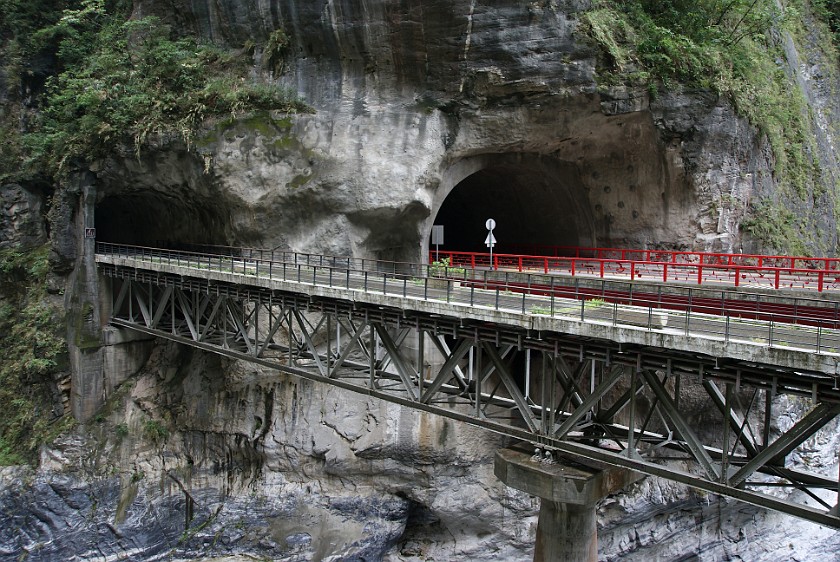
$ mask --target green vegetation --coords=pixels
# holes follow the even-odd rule
[[[464,276],[466,272],[466,269],[462,267],[456,267],[451,265],[450,258],[445,258],[441,260],[432,262],[428,269],[429,276],[436,277],[455,277]]]
[[[778,206],[767,200],[762,200],[754,207],[754,214],[743,221],[742,227],[773,248],[786,248],[794,255],[806,255],[807,249],[804,244],[802,238],[797,235],[798,225],[796,215],[786,207]]]
[[[822,20],[826,22],[834,36],[834,41],[840,44],[840,0],[810,0],[810,4],[816,13]]]
[[[812,132],[811,115],[802,93],[787,77],[781,32],[796,30],[804,8],[800,0],[778,3],[773,0],[625,0],[621,2],[596,1],[593,10],[584,17],[590,36],[601,46],[607,86],[623,83],[636,87],[647,87],[653,96],[676,85],[712,90],[731,99],[736,109],[765,135],[772,149],[775,160],[774,174],[779,189],[776,200],[759,201],[753,212],[756,218],[743,226],[765,243],[780,250],[794,251],[791,244],[808,234],[785,217],[789,201],[798,200],[815,206],[824,195],[834,196],[834,186],[825,186],[818,163],[813,156],[816,142]],[[820,0],[815,5],[834,28],[840,20],[840,0]],[[759,211],[769,212],[773,225],[762,225]],[[777,236],[784,224],[799,235]]]
[[[209,117],[238,116],[254,110],[309,111],[308,107],[293,93],[270,84],[256,82],[247,78],[249,59],[248,49],[232,52],[199,43],[192,37],[173,38],[172,30],[154,17],[126,21],[126,15],[119,5],[103,0],[79,0],[67,3],[63,11],[50,10],[44,17],[36,17],[15,0],[0,0],[0,7],[7,3],[16,7],[0,21],[0,30],[23,19],[22,27],[31,31],[25,39],[21,33],[6,40],[5,52],[52,52],[56,60],[55,72],[45,83],[38,117],[0,164],[0,176],[12,177],[13,173],[59,175],[78,165],[87,164],[114,152],[130,149],[139,154],[148,141],[180,138],[190,145],[195,134]],[[271,34],[266,46],[268,63],[277,69],[289,40],[281,29]],[[8,119],[0,125],[4,133],[11,128]]]
[[[160,444],[168,438],[169,433],[166,427],[159,421],[150,419],[145,422],[143,426],[143,436],[156,444]]]
[[[46,285],[48,248],[24,254],[7,250],[0,252],[0,294],[4,295],[0,302],[0,406],[4,410],[0,420],[0,465],[34,460],[38,446],[51,440],[71,422],[67,420],[57,421],[52,412],[53,399],[50,390],[54,375],[67,368],[66,344],[59,331],[62,325],[56,309],[50,306],[47,296]]]

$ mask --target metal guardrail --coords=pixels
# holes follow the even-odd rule
[[[836,268],[840,260],[829,258],[809,258],[809,263],[824,266],[820,268],[812,267],[785,267],[774,265],[755,265],[727,262],[733,255],[721,255],[721,262],[705,262],[702,257],[694,262],[687,262],[652,259],[651,251],[638,251],[639,256],[647,254],[647,259],[637,259],[631,250],[616,250],[622,254],[632,257],[571,257],[507,254],[493,253],[491,265],[489,254],[472,252],[436,251],[430,253],[430,263],[444,262],[452,266],[479,269],[507,270],[522,272],[528,271],[594,278],[625,279],[629,281],[644,281],[712,286],[750,287],[764,289],[810,291],[840,291],[840,271]],[[806,258],[784,258],[793,264]],[[769,261],[772,257],[764,256]]]
[[[735,253],[646,249],[599,247],[588,247],[523,244],[510,244],[506,246],[514,250],[511,254],[521,254],[537,256],[585,258],[677,263],[681,264],[730,265],[809,269],[822,269],[828,271],[840,270],[840,258]]]
[[[840,313],[837,302],[797,297],[791,298],[745,293],[730,296],[726,292],[694,288],[669,288],[669,293],[634,292],[632,284],[602,280],[599,287],[585,287],[576,279],[529,273],[518,275],[485,270],[386,261],[244,248],[217,248],[216,253],[178,251],[98,242],[97,253],[137,259],[152,264],[169,264],[201,270],[240,274],[248,276],[378,294],[463,305],[537,316],[546,316],[604,325],[622,326],[686,336],[698,336],[725,342],[735,341],[840,356]]]

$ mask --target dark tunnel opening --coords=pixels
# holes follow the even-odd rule
[[[186,249],[202,245],[223,245],[227,243],[227,234],[229,230],[229,221],[223,211],[223,205],[214,205],[205,201],[185,201],[174,196],[160,193],[130,193],[106,197],[96,205],[95,220],[98,241],[173,249]]]
[[[586,190],[580,181],[576,168],[570,164],[536,156],[516,155],[512,158],[499,157],[500,162],[486,167],[468,176],[455,186],[443,202],[433,224],[444,226],[444,243],[440,250],[486,252],[485,240],[488,234],[485,224],[488,218],[494,218],[496,225],[494,235],[497,242],[494,253],[519,253],[536,246],[571,246],[592,245],[594,237],[594,225]]]

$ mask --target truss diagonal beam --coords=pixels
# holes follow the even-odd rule
[[[429,334],[430,339],[441,354],[445,357],[452,357],[452,352],[443,337],[437,334]],[[453,367],[452,371],[461,388],[467,388],[467,384],[463,372],[459,366],[456,363]]]
[[[730,408],[727,416],[725,398],[717,386],[713,381],[707,379],[703,381],[703,386],[719,410],[724,414],[725,420],[736,435],[740,443],[744,448],[750,457],[755,456],[758,452],[756,445],[743,431],[746,420],[742,418]]]
[[[176,292],[177,298],[181,306],[183,313],[183,317],[192,336],[195,341],[199,341],[199,335],[193,320],[192,309],[183,292],[180,290]]]
[[[708,478],[713,481],[719,480],[720,476],[719,471],[708,452],[703,446],[696,434],[679,411],[676,405],[656,375],[643,368],[642,374],[649,387],[658,399],[661,410],[671,422],[700,466],[705,472]]]
[[[285,316],[282,311],[275,316],[270,308],[268,308],[269,318],[269,330],[265,337],[263,344],[258,348],[257,355],[259,356],[265,353],[280,327],[284,324]]]
[[[482,342],[481,346],[495,366],[496,372],[502,382],[513,400],[521,416],[532,432],[538,433],[538,425],[522,393],[512,378],[508,369],[498,352],[495,346],[487,342]]]
[[[218,297],[213,301],[213,306],[202,331],[199,337],[199,341],[204,341],[207,335],[215,325],[215,321],[219,312],[222,308],[223,301],[225,300],[225,297]]]
[[[453,369],[457,366],[457,364],[467,353],[472,345],[468,339],[461,339],[454,351],[449,355],[435,378],[432,382],[425,390],[421,398],[421,402],[428,404],[435,393],[437,393],[443,385],[451,379],[454,375]],[[437,340],[437,336],[431,336],[433,340]]]
[[[166,309],[169,304],[169,300],[175,291],[175,287],[167,287],[163,289],[163,294],[160,296],[158,306],[150,326],[152,328],[156,327]]]
[[[365,322],[361,323],[359,327],[355,327],[351,322],[352,329],[349,341],[346,342],[344,348],[333,365],[332,372],[332,376],[336,376],[337,371],[345,363],[353,349],[357,347],[361,348],[360,343],[361,336],[369,326],[369,324]]]
[[[609,374],[596,388],[575,410],[559,427],[554,433],[555,437],[562,438],[574,427],[577,422],[596,406],[598,402],[622,378],[624,369],[622,366],[613,366]]]
[[[814,409],[801,419],[790,429],[749,461],[729,479],[729,484],[734,487],[741,486],[749,476],[766,464],[783,458],[820,429],[832,419],[840,413],[840,405],[820,403]]]
[[[394,341],[386,329],[380,324],[374,322],[373,326],[390,357],[405,388],[412,401],[418,401],[417,390],[412,380],[412,376],[417,374],[407,367],[406,363]]]
[[[116,297],[113,302],[112,311],[114,313],[118,313],[122,308],[124,302],[125,302],[132,284],[132,282],[127,280],[122,280],[119,291]],[[113,284],[115,281],[112,277],[112,292],[113,290]]]
[[[328,377],[327,369],[321,360],[321,358],[309,332],[306,328],[304,319],[299,311],[295,309],[292,312],[299,325],[303,338],[312,358],[316,365],[320,374],[325,377]],[[320,326],[320,321],[318,325]]]

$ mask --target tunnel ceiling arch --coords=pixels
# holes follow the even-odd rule
[[[493,218],[497,225],[494,234],[498,242],[495,252],[520,251],[525,247],[535,245],[577,246],[594,244],[594,221],[586,191],[576,168],[573,164],[538,155],[486,155],[473,167],[477,169],[459,181],[442,202],[433,223],[444,227],[446,249],[464,251],[487,251],[484,241],[487,234],[485,223],[488,218]]]

